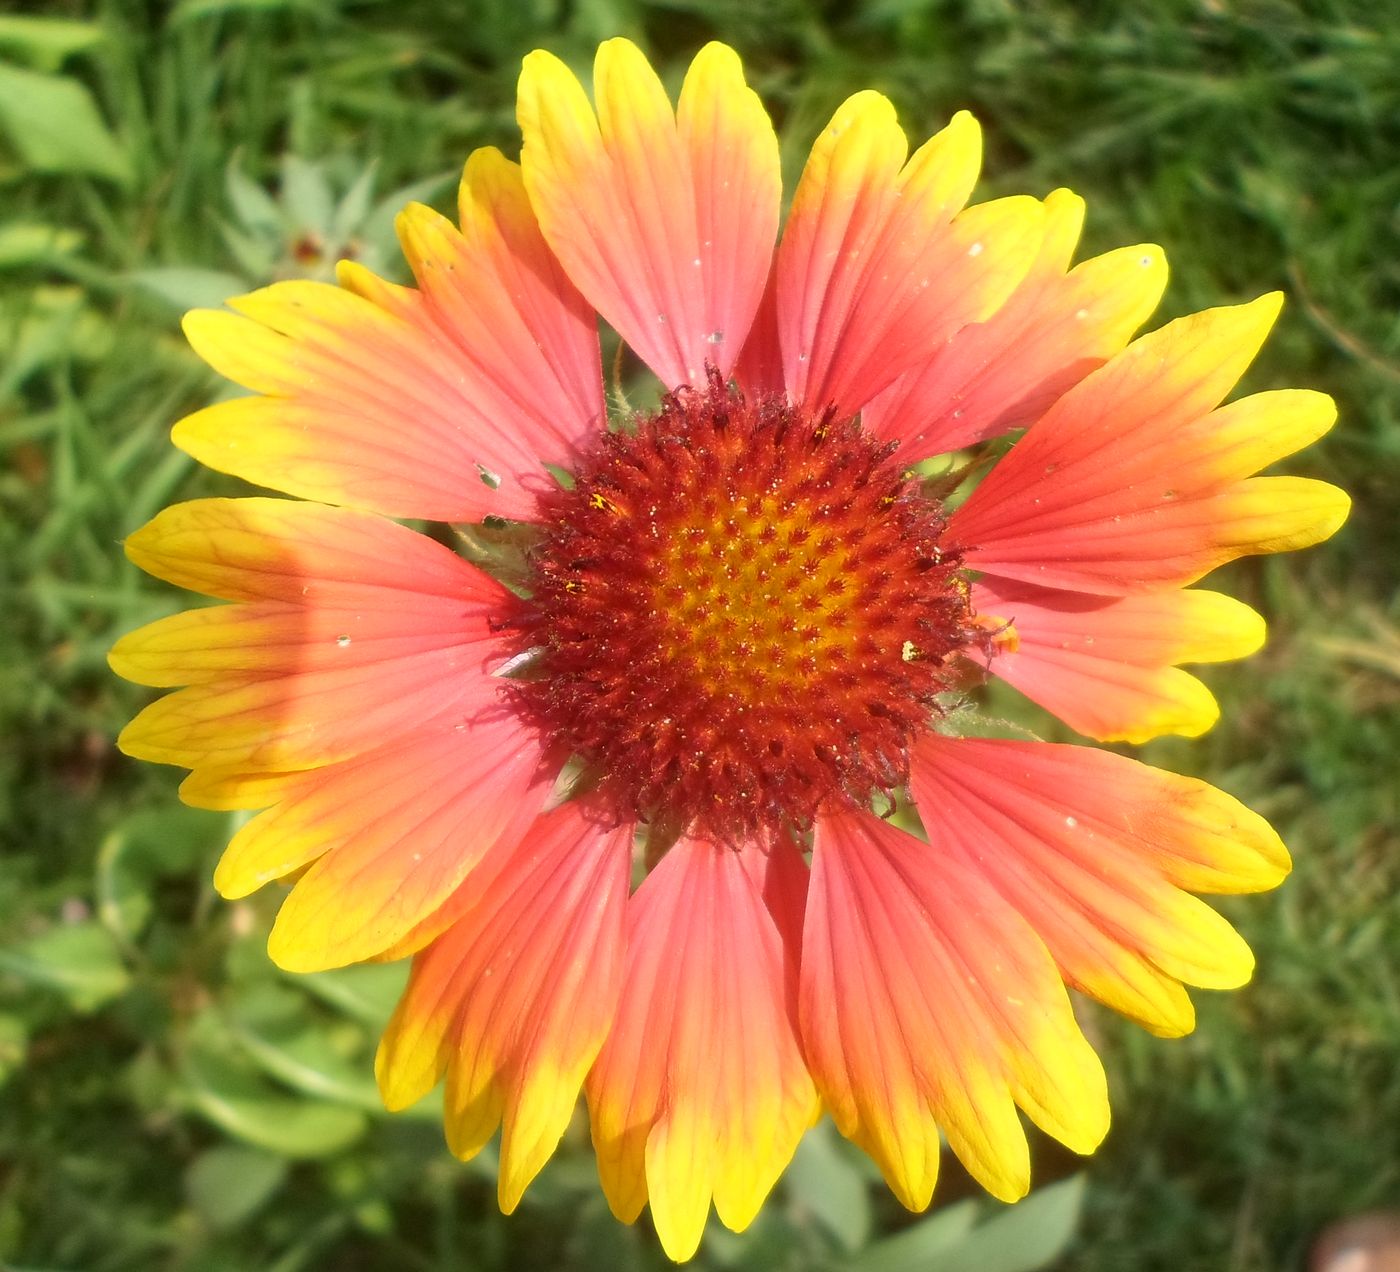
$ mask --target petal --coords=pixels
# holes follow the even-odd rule
[[[242,676],[261,677],[346,668],[393,667],[422,656],[442,653],[464,642],[462,601],[400,594],[397,608],[376,611],[360,606],[298,605],[282,602],[214,606],[173,615],[120,638],[108,656],[116,673],[136,683],[161,687],[214,683]]]
[[[286,970],[309,971],[360,961],[381,954],[444,905],[493,844],[519,836],[543,804],[554,776],[542,774],[538,739],[513,714],[496,708],[461,725],[425,727],[417,736],[354,761],[309,774],[287,799],[247,823],[232,840],[215,874],[215,884],[224,896],[237,897],[311,864],[282,906],[269,941],[269,955]]]
[[[109,656],[116,671],[142,683],[192,686],[149,705],[121,732],[119,746],[137,757],[189,767],[265,773],[309,768],[353,757],[412,733],[423,721],[496,703],[503,686],[488,673],[506,654],[495,628],[514,604],[506,591],[444,547],[407,529],[364,513],[274,500],[203,500],[168,509],[127,541],[128,555],[151,572],[177,584],[251,602],[176,615],[123,637]]]
[[[541,50],[526,56],[520,83],[518,117],[523,136],[522,162],[530,197],[549,245],[582,292],[668,387],[703,383],[707,361],[727,375],[748,333],[766,278],[778,221],[780,171],[776,138],[762,105],[745,84],[737,56],[722,44],[708,44],[690,66],[676,114],[658,77],[637,47],[623,38],[602,43],[594,67],[596,118],[581,85],[562,62]]]
[[[556,1146],[571,1117],[583,1081],[612,1022],[621,981],[624,908],[628,892],[632,827],[602,825],[576,800],[538,818],[519,843],[491,854],[506,859],[493,871],[480,867],[488,881],[478,888],[472,875],[463,888],[476,894],[468,910],[415,959],[408,987],[386,1030],[375,1065],[380,1090],[389,1109],[402,1109],[420,1098],[447,1072],[446,1128],[452,1151],[463,1159],[475,1155],[503,1123],[499,1188],[501,1209],[509,1214]]]
[[[677,128],[694,184],[696,220],[705,285],[704,356],[727,375],[745,344],[769,276],[778,226],[781,191],[781,170],[776,136],[761,100],[746,84],[738,55],[726,45],[711,41],[696,56],[683,83],[677,107]]]
[[[321,766],[361,755],[384,743],[411,735],[423,722],[498,707],[503,682],[488,676],[488,662],[500,661],[497,650],[474,647],[465,640],[454,645],[378,662],[333,666],[296,665],[269,678],[246,676],[196,684],[161,698],[141,711],[116,739],[121,750],[134,758],[192,768],[213,767],[275,772]],[[300,652],[294,649],[274,652],[277,659],[294,660]]]
[[[736,1231],[749,1223],[816,1114],[815,1094],[797,1045],[792,974],[796,952],[785,948],[782,932],[795,924],[777,918],[764,902],[800,906],[804,866],[794,848],[782,843],[766,855],[751,846],[738,851],[683,838],[642,883],[629,907],[627,949],[618,1017],[586,1086],[602,1185],[614,1214],[630,1223],[650,1197],[654,1224],[667,1255],[681,1262],[697,1248],[712,1196],[721,1220]]]
[[[852,415],[901,374],[927,359],[964,325],[990,317],[1025,274],[1040,247],[1044,217],[1040,203],[1028,198],[1003,199],[959,212],[973,187],[980,162],[980,131],[970,114],[960,113],[905,164],[906,142],[888,100],[866,91],[844,102],[814,146],[799,184],[775,264],[777,323],[789,396],[814,408],[834,405],[839,415]]]
[[[819,1089],[839,1129],[872,1154],[899,1200],[913,1210],[928,1206],[937,1174],[940,1127],[963,1164],[994,1196],[1013,1201],[1029,1189],[1029,1151],[1015,1106],[1078,1153],[1092,1151],[1108,1128],[1104,1072],[1075,1022],[1064,986],[1044,946],[1021,918],[974,869],[867,813],[844,813],[818,822],[802,962],[801,1025],[805,1050]]]
[[[1205,685],[1173,664],[1243,658],[1263,646],[1265,622],[1253,609],[1229,597],[1208,591],[1170,591],[1115,598],[1053,590],[986,575],[971,587],[972,606],[984,622],[1006,629],[997,636],[989,670],[1082,733],[1102,741],[1144,742],[1165,732],[1197,737],[1218,719],[1219,707]]]
[[[965,545],[968,566],[1045,586],[1115,595],[1185,584],[1235,556],[1307,546],[1332,534],[1346,516],[1347,498],[1324,483],[1282,478],[1241,480],[1254,470],[1303,446],[1330,428],[1335,414],[1329,398],[1305,391],[1265,393],[1213,410],[1253,357],[1277,314],[1281,299],[1275,294],[1243,306],[1212,310],[1179,320],[1140,339],[1061,398],[978,486],[954,518],[954,533]]]
[[[468,731],[427,723],[412,737],[343,763],[270,775],[272,780],[238,770],[201,769],[199,787],[211,784],[215,793],[231,788],[234,795],[248,794],[250,785],[257,788],[268,811],[246,822],[233,837],[213,876],[216,889],[227,899],[242,898],[270,882],[296,874],[341,843],[351,841],[359,829],[373,835],[375,822],[387,817],[404,825],[462,800],[452,781],[422,797],[408,798],[414,783],[414,765],[421,765],[423,773],[450,769],[478,749],[485,737],[503,734],[507,746],[515,740],[507,722],[490,717],[482,721],[483,733],[475,742]],[[392,848],[390,831],[379,836]],[[390,806],[394,798],[403,800],[401,809]]]
[[[575,288],[544,239],[525,188],[522,169],[491,146],[470,155],[459,186],[458,206],[462,237],[456,260],[460,268],[479,272],[482,260],[489,260],[496,285],[457,276],[454,288],[424,288],[432,300],[442,302],[442,317],[460,316],[460,323],[445,323],[504,400],[516,400],[529,415],[530,428],[551,437],[555,454],[571,453],[580,436],[604,426],[606,417],[596,312]]]
[[[1080,521],[1067,509],[1060,524],[1009,532],[999,543],[967,550],[963,558],[969,565],[1046,586],[1111,595],[1123,595],[1190,584],[1218,566],[1244,555],[1283,552],[1309,547],[1329,537],[1345,523],[1351,499],[1338,488],[1322,481],[1288,477],[1255,477],[1206,494],[1178,499],[1175,489],[1168,489],[1156,507]],[[952,535],[968,538],[967,527],[955,517]],[[1132,492],[1123,488],[1108,495],[1112,500],[1133,498]]]
[[[1215,988],[1231,988],[1247,981],[1254,965],[1249,949],[1225,920],[1188,892],[1250,892],[1274,887],[1289,870],[1287,852],[1267,823],[1228,795],[1199,781],[1158,770],[1124,757],[1095,749],[1031,742],[948,738],[930,734],[913,752],[911,786],[932,844],[987,880],[1035,928],[1070,983],[1161,1034],[1187,1033],[1193,1025],[1192,1007],[1179,982]]]
[[[963,328],[928,362],[903,376],[863,411],[863,428],[881,438],[898,441],[911,458],[948,452],[1032,422],[1073,385],[1121,349],[1158,303],[1166,282],[1166,263],[1160,248],[1148,245],[1125,247],[1068,268],[1083,223],[1084,201],[1067,190],[1057,190],[1045,199],[1046,234],[1039,253],[1025,279],[990,319]]]
[[[423,301],[416,289],[391,282],[376,275],[366,267],[353,260],[342,260],[336,263],[336,280],[340,287],[369,301],[397,317],[410,322],[418,322],[423,310]]]
[[[518,170],[494,150],[473,154],[462,182],[463,233],[422,206],[410,207],[400,219],[401,237],[424,290],[394,289],[361,270],[346,271],[347,288],[300,281],[280,283],[229,302],[239,313],[197,310],[186,316],[185,332],[198,353],[219,372],[265,396],[222,403],[197,412],[175,426],[175,443],[211,467],[293,494],[395,515],[469,521],[490,514],[520,518],[533,515],[535,495],[552,486],[541,462],[569,463],[579,444],[605,417],[594,317],[552,258],[534,223]]]
[[[879,93],[864,90],[844,101],[815,142],[795,192],[774,267],[778,327],[788,388],[793,398],[813,403],[828,401],[834,353],[852,309],[866,261],[892,213],[900,173],[907,155],[907,140],[897,122],[893,105]],[[963,113],[940,134],[949,152],[947,197],[956,205],[945,209],[944,224],[968,198],[980,164],[980,131],[971,116]]]
[[[733,373],[749,399],[783,395],[785,388],[782,353],[777,326],[775,279],[770,275],[758,311]]]
[[[233,811],[263,809],[281,801],[302,784],[306,771],[263,772],[236,767],[227,768],[205,767],[190,772],[181,784],[179,794],[182,801],[190,806],[216,811]]]
[[[126,554],[139,568],[178,587],[231,601],[282,601],[338,607],[398,607],[406,594],[467,602],[468,609],[500,600],[505,591],[452,551],[421,534],[376,515],[278,498],[197,499],[167,508],[125,540]]]

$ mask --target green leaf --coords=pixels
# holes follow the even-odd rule
[[[943,1207],[897,1234],[874,1243],[841,1265],[848,1272],[943,1272],[944,1264],[936,1256],[954,1246],[971,1230],[979,1209],[978,1202],[969,1199]]]
[[[238,13],[273,13],[283,11],[317,13],[317,0],[181,0],[171,15],[170,22],[172,26],[199,19]]]
[[[127,277],[137,286],[165,301],[180,312],[195,308],[220,308],[229,297],[246,293],[250,286],[244,278],[226,272],[192,267],[151,267],[131,272]]]
[[[245,1142],[289,1158],[308,1159],[334,1155],[361,1137],[368,1124],[363,1111],[338,1105],[291,1098],[277,1092],[275,1088],[223,1056],[203,1048],[193,1048],[186,1054],[182,1068],[187,1096],[194,1109],[229,1134]]]
[[[714,1216],[707,1224],[703,1240],[704,1251],[712,1267],[740,1272],[769,1272],[782,1268],[806,1270],[814,1265],[827,1270],[829,1262],[812,1257],[793,1259],[794,1250],[816,1251],[811,1235],[806,1235],[775,1209],[766,1207],[761,1209],[750,1226],[737,1233],[729,1230]]]
[[[0,366],[0,401],[6,397],[43,367],[75,361],[88,362],[105,356],[110,350],[113,332],[108,318],[86,303],[86,294],[78,287],[42,287],[23,292],[0,293],[0,330],[4,330],[9,343]]]
[[[1067,1251],[1078,1228],[1087,1177],[1080,1175],[1040,1189],[976,1229],[941,1255],[930,1272],[1035,1272],[1054,1262]]]
[[[129,940],[139,935],[151,915],[154,884],[159,879],[201,869],[221,837],[226,819],[206,811],[175,806],[131,814],[105,839],[98,852],[95,882],[99,917],[110,930]]]
[[[50,18],[38,18],[6,14],[0,16],[0,48],[11,50],[17,58],[42,70],[56,71],[67,58],[103,42],[105,35],[96,23]]]
[[[0,227],[0,268],[14,268],[47,263],[70,254],[81,245],[82,235],[77,231],[41,223],[16,221]]]
[[[612,1272],[640,1272],[649,1265],[644,1259],[637,1227],[619,1223],[599,1197],[584,1202],[579,1208],[571,1230],[570,1250],[572,1266],[587,1269],[595,1268],[608,1269]]]
[[[239,157],[235,156],[225,169],[225,188],[230,205],[242,228],[260,236],[280,236],[283,229],[283,216],[276,202],[263,186],[246,175],[240,166]]]
[[[841,1266],[849,1272],[1035,1272],[1059,1258],[1068,1247],[1078,1226],[1085,1184],[1083,1175],[1037,1190],[1020,1203],[1005,1209],[984,1224],[972,1227],[980,1208],[974,1200],[962,1201],[938,1211],[895,1236],[876,1242]]]
[[[376,175],[376,164],[370,163],[357,177],[336,206],[330,227],[330,237],[333,245],[339,250],[356,233],[369,213]]]
[[[235,1037],[256,1064],[270,1076],[306,1095],[333,1100],[378,1114],[383,1111],[368,1055],[359,1061],[348,1059],[336,1046],[325,1025],[311,1016],[305,997],[290,994],[291,1002],[301,1010],[291,1013],[260,1011],[259,999],[270,999],[269,986],[230,1012],[230,1026]]]
[[[298,974],[290,977],[291,983],[313,994],[323,1001],[378,1032],[384,1028],[407,982],[408,964],[406,960],[397,963],[373,964],[308,974]]]
[[[0,129],[5,132],[18,155],[32,170],[47,173],[104,177],[124,186],[131,182],[132,172],[128,156],[106,125],[88,89],[75,79],[0,64]]]
[[[258,283],[265,282],[273,276],[277,260],[281,250],[281,234],[249,233],[226,221],[220,221],[220,231],[227,249],[244,276]]]
[[[819,1224],[832,1234],[845,1250],[859,1250],[869,1238],[872,1217],[869,1193],[864,1178],[844,1153],[842,1144],[830,1122],[823,1120],[803,1138],[784,1177],[788,1193]]]
[[[236,1146],[221,1146],[206,1151],[192,1162],[185,1175],[186,1194],[195,1211],[212,1227],[219,1229],[235,1228],[258,1211],[282,1183],[287,1173],[286,1159],[262,1151]]]
[[[28,1032],[24,1021],[15,1015],[7,1014],[0,1014],[0,1088],[23,1065],[26,1055],[28,1039]]]
[[[106,928],[120,938],[130,941],[143,931],[153,912],[154,904],[147,882],[121,866],[118,859],[120,841],[109,838],[99,852],[95,876],[95,888],[98,916]]]
[[[174,804],[140,811],[125,817],[113,835],[123,841],[125,859],[148,875],[165,877],[186,873],[201,868],[211,854],[224,840],[227,824],[226,816],[206,810]]]
[[[297,230],[314,230],[322,234],[329,232],[334,206],[332,192],[321,166],[290,154],[283,157],[281,196],[282,205],[293,227]]]
[[[94,920],[76,924],[55,926],[18,947],[0,950],[0,970],[8,971],[30,982],[58,990],[78,1012],[93,1011],[128,989],[130,978],[112,936]]]
[[[400,187],[383,196],[365,216],[359,228],[360,236],[372,251],[385,259],[392,259],[397,251],[395,221],[400,211],[410,202],[431,202],[458,176],[457,172],[449,170]]]

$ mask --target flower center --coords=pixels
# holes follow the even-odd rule
[[[551,735],[590,763],[622,814],[656,818],[729,842],[809,826],[819,807],[836,800],[866,805],[875,791],[891,791],[907,779],[907,747],[951,686],[950,655],[976,641],[957,549],[946,540],[944,511],[855,422],[818,418],[776,400],[748,402],[715,379],[707,389],[669,393],[655,414],[636,419],[634,431],[606,434],[575,475],[574,487],[544,500],[544,533],[531,556],[532,616],[526,620],[526,644],[540,650],[537,675],[520,689]]]

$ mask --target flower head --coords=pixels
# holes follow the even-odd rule
[[[575,473],[573,486],[542,499],[543,536],[530,555],[529,600],[520,619],[523,642],[539,661],[520,693],[550,736],[597,770],[601,793],[620,814],[649,823],[659,818],[735,848],[810,829],[819,810],[832,805],[868,806],[872,792],[891,794],[908,780],[908,747],[926,729],[952,679],[951,654],[978,642],[958,553],[948,539],[941,504],[923,495],[890,446],[869,438],[853,421],[813,415],[776,397],[749,403],[714,372],[707,387],[669,396],[658,413],[635,421],[635,431],[606,433]]]
[[[502,1129],[500,1202],[509,1211],[555,1147],[584,1088],[605,1194],[629,1222],[647,1205],[672,1257],[693,1253],[711,1204],[733,1229],[749,1223],[822,1103],[913,1209],[930,1202],[941,1138],[992,1193],[1013,1200],[1029,1187],[1029,1149],[1018,1111],[1076,1151],[1090,1152],[1108,1127],[1104,1074],[1071,1013],[1068,985],[1169,1036],[1193,1027],[1185,984],[1228,988],[1251,975],[1248,948],[1196,894],[1264,890],[1287,873],[1287,852],[1264,821],[1215,788],[1089,747],[957,736],[955,707],[990,672],[1093,740],[1202,733],[1218,714],[1208,690],[1177,664],[1243,656],[1262,643],[1262,620],[1242,603],[1187,586],[1234,556],[1307,546],[1339,527],[1347,498],[1322,482],[1252,475],[1329,428],[1331,402],[1308,391],[1264,392],[1221,406],[1278,315],[1278,296],[1189,316],[1131,343],[1166,281],[1159,249],[1133,245],[1070,267],[1084,206],[1068,191],[966,206],[980,166],[978,126],[963,113],[911,156],[887,100],[861,92],[842,105],[812,149],[781,232],[777,139],[732,50],[711,44],[692,63],[675,110],[638,49],[617,39],[598,50],[593,97],[549,54],[528,57],[520,89],[521,165],[483,149],[465,165],[459,225],[412,205],[398,227],[417,285],[400,288],[346,263],[338,286],[284,282],[187,318],[189,340],[215,368],[253,391],[177,424],[176,443],[210,466],[297,497],[194,501],[164,511],[126,543],[131,559],[159,577],[232,603],[175,615],[123,638],[111,661],[129,679],[178,690],[145,709],[120,738],[128,754],[191,768],[183,797],[201,807],[262,809],[229,844],[215,883],[230,898],[294,875],[269,950],[294,971],[413,954],[413,973],[378,1056],[385,1101],[402,1108],[445,1078],[447,1139],[465,1157]],[[599,318],[661,379],[660,406],[609,419],[600,360]],[[968,462],[966,495],[922,464],[1024,429],[994,467]],[[461,554],[393,518],[467,526]],[[877,815],[912,796],[924,835]]]

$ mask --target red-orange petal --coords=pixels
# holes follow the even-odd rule
[[[299,666],[287,674],[241,676],[196,684],[164,696],[141,711],[119,734],[118,747],[135,758],[190,768],[211,767],[273,772],[309,768],[353,758],[388,742],[411,736],[423,722],[467,714],[499,705],[500,683],[485,673],[489,655],[464,643],[375,663],[322,667]]]
[[[839,1129],[871,1153],[900,1202],[915,1210],[928,1205],[937,1175],[940,1131],[970,1172],[995,1196],[1014,1201],[1029,1189],[1029,1151],[1015,1106],[1077,1152],[1092,1151],[1107,1130],[1108,1112],[1103,1071],[1075,1022],[1064,986],[1041,940],[975,869],[867,813],[843,813],[818,822],[804,935],[800,1007],[803,1043],[817,1086]]]
[[[776,135],[758,96],[746,85],[738,56],[724,45],[711,42],[698,53],[685,77],[677,106],[677,129],[693,180],[702,272],[705,278],[704,354],[724,374],[728,374],[745,343],[769,275],[777,233],[781,192],[781,172]]]
[[[743,391],[751,398],[783,395],[785,388],[782,351],[777,324],[775,278],[771,274],[743,349],[734,369],[734,376]]]
[[[1189,1032],[1195,1017],[1181,982],[1213,988],[1233,988],[1247,981],[1254,965],[1248,948],[1225,920],[1190,892],[1252,892],[1277,885],[1290,867],[1284,846],[1265,821],[1226,794],[1206,784],[1093,748],[1015,741],[949,738],[930,734],[913,751],[911,787],[934,851],[982,877],[1040,935],[1069,983],[1165,1036]]]
[[[596,321],[541,239],[516,167],[492,149],[473,154],[462,181],[463,231],[414,204],[400,217],[400,233],[423,290],[393,288],[358,267],[343,271],[343,287],[301,281],[279,283],[228,302],[238,313],[198,310],[186,316],[185,330],[196,351],[221,373],[262,395],[208,406],[175,426],[175,443],[209,466],[299,496],[401,516],[457,521],[534,515],[534,496],[553,484],[542,462],[567,463],[604,416]]]
[[[374,514],[298,501],[267,498],[217,499],[192,500],[165,509],[125,540],[126,554],[139,568],[177,587],[226,600],[291,602],[308,606],[367,607],[403,606],[405,594],[467,602],[467,613],[504,595],[503,588],[443,545]],[[466,627],[483,631],[486,625],[466,620]]]
[[[905,164],[906,142],[887,98],[862,91],[841,106],[813,148],[796,191],[775,264],[777,324],[789,397],[818,409],[834,404],[838,415],[854,414],[899,376],[929,358],[964,325],[990,317],[1022,279],[1040,247],[1044,218],[1040,203],[1028,198],[1004,199],[960,211],[972,189],[980,163],[980,133],[971,116],[961,112]]]
[[[620,988],[632,827],[600,825],[583,802],[574,801],[541,816],[518,842],[496,849],[462,887],[474,896],[453,925],[415,958],[409,984],[383,1038],[375,1066],[381,1092],[389,1109],[403,1109],[424,1095],[447,1073],[446,1128],[451,1151],[466,1159],[476,1154],[502,1126],[498,1193],[502,1211],[512,1212],[530,1181],[554,1151],[574,1109],[582,1083],[611,1025]]]
[[[382,955],[442,907],[493,845],[520,836],[546,799],[554,774],[542,772],[539,739],[513,713],[497,705],[459,720],[431,722],[404,742],[309,775],[291,796],[244,825],[229,845],[214,877],[224,896],[238,896],[309,865],[280,910],[269,941],[269,953],[280,966],[295,971],[320,970]]]
[[[986,321],[965,326],[927,362],[904,375],[863,410],[862,427],[878,436],[899,442],[909,459],[948,452],[1032,422],[1075,383],[1119,351],[1156,306],[1166,282],[1166,265],[1161,249],[1150,245],[1127,246],[1068,268],[1083,223],[1084,203],[1079,197],[1062,188],[1045,199],[1046,230],[1041,249],[1028,274],[1002,306]]]
[[[192,686],[149,705],[123,730],[118,743],[129,755],[193,768],[260,773],[305,769],[350,758],[412,734],[423,722],[447,713],[475,710],[500,698],[500,683],[488,674],[504,656],[494,626],[513,604],[506,590],[440,544],[374,515],[287,500],[196,500],[165,511],[127,540],[128,556],[151,573],[185,587],[248,603],[196,611],[157,622],[121,638],[110,657],[116,671],[143,684]]]
[[[987,575],[972,584],[971,602],[982,621],[997,630],[989,670],[1080,732],[1101,741],[1143,742],[1167,732],[1197,737],[1218,719],[1219,707],[1207,687],[1175,664],[1226,660],[1245,657],[1263,645],[1265,621],[1247,605],[1219,593],[1197,590],[1174,590],[1121,597],[1059,591]]]
[[[448,341],[443,353],[468,369],[477,415],[498,422],[500,445],[508,451],[507,464],[515,471],[534,474],[542,460],[563,464],[574,456],[579,439],[604,423],[606,407],[600,373],[596,314],[574,287],[545,244],[528,199],[519,167],[491,147],[474,152],[465,165],[458,196],[460,229],[422,204],[412,204],[398,216],[399,237],[420,289],[424,319]]]
[[[550,246],[581,291],[668,387],[703,383],[708,362],[727,375],[744,343],[767,277],[778,220],[780,173],[776,138],[761,103],[746,85],[737,55],[724,45],[709,43],[692,62],[675,113],[659,79],[635,44],[614,38],[599,46],[594,69],[596,116],[581,85],[562,62],[541,50],[526,56],[520,83],[518,116],[523,138],[522,164],[534,209]]]
[[[966,547],[965,560],[973,568],[1049,587],[1117,595],[1189,584],[1219,564],[1244,554],[1288,550],[1320,541],[1340,527],[1350,504],[1345,495],[1325,483],[1296,478],[1243,478],[1324,434],[1336,416],[1329,398],[1302,389],[1260,394],[1214,410],[1258,350],[1278,312],[1281,299],[1275,294],[1243,306],[1196,313],[1143,337],[1063,395],[979,485],[953,519],[952,533]]]
[[[678,1261],[689,1258],[699,1243],[712,1197],[722,1222],[738,1231],[750,1222],[816,1114],[815,1094],[796,1040],[793,972],[797,953],[786,946],[782,935],[795,931],[806,869],[793,846],[781,843],[765,855],[755,848],[731,849],[684,838],[670,850],[637,891],[629,907],[623,990],[615,1025],[587,1083],[593,1137],[605,1194],[616,1216],[630,1223],[650,1198],[653,1221],[667,1255]]]
[[[363,606],[303,605],[281,602],[217,605],[169,616],[120,639],[108,656],[114,671],[132,682],[159,687],[216,683],[246,676],[263,677],[377,666],[388,676],[405,661],[442,652],[464,643],[462,602],[400,593],[394,607],[376,611]]]

